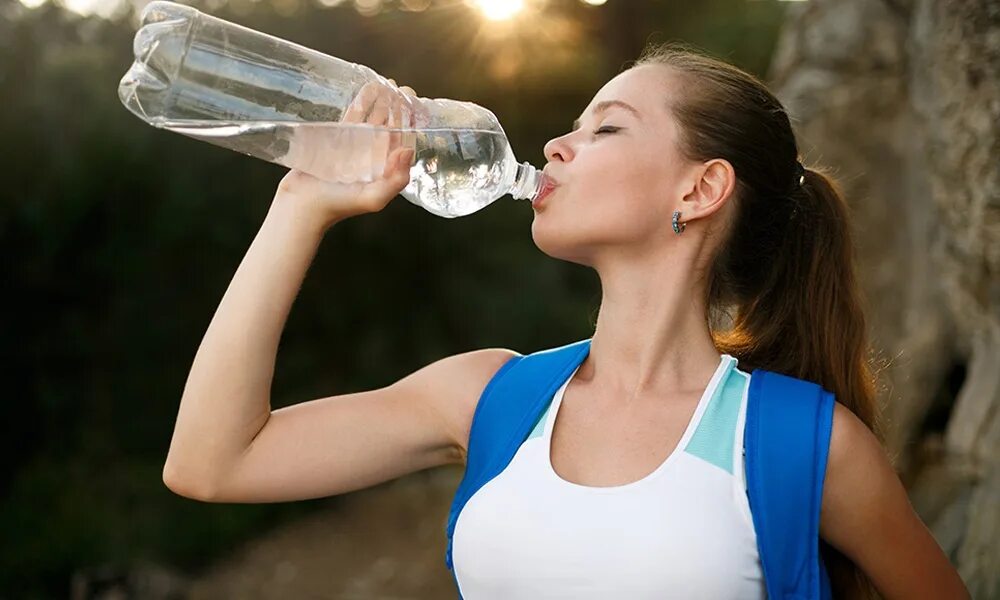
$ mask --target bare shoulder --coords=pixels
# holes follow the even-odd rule
[[[434,409],[449,433],[455,450],[453,463],[465,464],[472,420],[479,398],[494,375],[511,359],[521,354],[513,350],[502,348],[486,348],[452,355],[436,361],[398,381],[393,385],[413,391],[418,396],[425,396],[430,390],[434,392],[427,401],[427,405]]]
[[[857,456],[859,449],[868,454],[881,455],[884,451],[882,446],[871,430],[848,408],[840,402],[835,402],[832,424],[829,461],[833,467],[837,467]]]
[[[822,496],[820,534],[829,543],[849,558],[868,575],[885,598],[969,599],[968,592],[957,572],[927,527],[916,513],[900,480],[882,444],[866,424],[845,406],[838,402],[835,406],[825,480]]]
[[[843,512],[852,510],[865,491],[870,491],[872,483],[878,482],[895,486],[896,475],[881,444],[868,427],[849,409],[839,402],[835,402],[823,492],[822,515],[825,520],[821,525],[839,524]],[[836,531],[831,531],[831,537],[836,537]]]

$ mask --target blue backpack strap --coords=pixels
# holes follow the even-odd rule
[[[514,356],[500,368],[487,385],[478,402],[472,419],[465,472],[452,503],[446,528],[447,544],[445,563],[455,577],[452,559],[452,539],[458,515],[471,496],[506,467],[557,390],[589,353],[591,338],[534,353],[527,356]]]
[[[768,596],[771,600],[826,600],[832,597],[829,577],[820,554],[819,519],[832,424],[835,396],[815,383],[762,369],[754,369],[750,381],[744,439],[748,494]]]

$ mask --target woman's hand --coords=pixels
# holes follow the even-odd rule
[[[393,131],[379,140],[385,147],[386,162],[381,176],[369,182],[341,183],[323,180],[296,169],[290,170],[280,182],[274,201],[294,204],[299,208],[310,211],[328,224],[356,215],[381,211],[410,181],[409,173],[415,152],[412,135]],[[392,128],[412,127],[426,118],[426,111],[421,105],[413,89],[407,86],[397,87],[391,78],[387,83],[372,81],[363,86],[342,117],[340,123],[361,123]]]

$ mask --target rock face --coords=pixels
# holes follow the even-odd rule
[[[1000,598],[1000,382],[1000,4],[993,0],[813,0],[790,11],[768,80],[794,120],[804,163],[834,166],[853,210],[858,253],[875,347],[888,366],[883,373],[889,451],[917,509],[961,573],[974,598]]]

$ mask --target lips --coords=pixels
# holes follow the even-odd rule
[[[543,173],[542,187],[538,194],[532,201],[532,206],[538,206],[544,198],[548,196],[558,185],[552,178]]]

